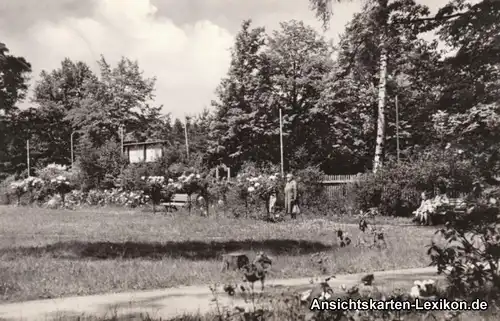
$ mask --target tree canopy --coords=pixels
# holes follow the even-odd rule
[[[227,73],[220,81],[210,107],[186,119],[177,119],[161,112],[162,106],[155,104],[155,77],[145,77],[137,62],[123,57],[113,66],[102,56],[95,72],[84,62],[64,59],[59,67],[51,71],[43,71],[34,86],[32,108],[18,110],[18,104],[26,95],[31,66],[24,58],[10,55],[6,45],[0,44],[0,139],[5,148],[0,151],[0,171],[3,176],[22,172],[26,167],[26,140],[30,139],[32,162],[39,167],[50,162],[70,164],[70,139],[72,132],[80,149],[107,151],[108,157],[113,157],[120,135],[119,128],[124,127],[128,138],[138,141],[163,140],[168,141],[170,162],[181,162],[210,167],[223,163],[237,169],[247,162],[263,165],[280,163],[280,109],[283,116],[284,157],[286,170],[296,170],[316,165],[329,174],[349,174],[371,169],[377,152],[390,158],[396,155],[396,132],[402,159],[410,159],[422,149],[433,150],[451,145],[465,150],[486,177],[492,179],[499,164],[497,128],[500,91],[500,1],[485,0],[472,4],[464,0],[452,0],[432,16],[429,9],[411,0],[366,0],[361,11],[354,15],[335,46],[316,30],[300,21],[283,21],[275,31],[268,31],[249,20],[243,22],[236,36]],[[335,0],[310,0],[311,8],[326,25],[335,12]],[[423,34],[435,32],[437,39],[427,41]],[[103,171],[117,172],[106,165],[110,162],[103,160]],[[185,146],[186,130],[189,142],[189,158]],[[396,99],[398,103],[398,120],[396,124]],[[440,50],[439,42],[447,46]],[[382,117],[384,130],[380,131]]]

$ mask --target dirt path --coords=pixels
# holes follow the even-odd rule
[[[125,316],[144,314],[165,320],[186,313],[207,313],[215,308],[214,297],[208,286],[192,286],[150,291],[142,291],[126,293],[113,293],[100,295],[31,301],[0,305],[0,320],[24,320],[29,321],[40,320],[49,321],[74,316],[110,316],[114,315]],[[374,285],[383,288],[403,288],[409,290],[414,280],[420,280],[428,278],[436,278],[438,272],[434,267],[422,268],[376,272]],[[309,277],[300,279],[270,280],[267,284],[270,292],[288,288],[299,291],[303,291],[312,288]],[[337,289],[340,285],[344,284],[348,286],[356,284],[363,274],[352,274],[350,275],[339,275],[329,282],[333,289]],[[245,305],[244,300],[232,298],[218,290],[219,302],[222,306]]]

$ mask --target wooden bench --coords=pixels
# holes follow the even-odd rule
[[[460,214],[465,213],[467,209],[467,204],[463,198],[449,198],[449,203],[443,206],[443,209],[442,214],[446,214],[446,212],[452,212]]]
[[[179,210],[178,209],[178,207],[184,207],[189,202],[189,198],[187,194],[174,194],[172,198],[169,202],[160,203],[161,206],[165,206],[165,208],[167,211],[171,209]]]
[[[467,205],[466,201],[462,198],[449,198],[448,204],[443,205],[439,208],[439,212],[432,216],[434,217],[429,217],[430,222],[431,220],[431,225],[437,225],[446,223],[446,221],[452,217],[456,217],[458,215],[466,213],[467,209]]]

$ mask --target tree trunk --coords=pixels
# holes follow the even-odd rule
[[[378,105],[377,128],[376,145],[373,166],[373,172],[375,173],[383,166],[384,160],[384,152],[386,133],[386,121],[385,117],[386,97],[387,71],[387,61],[388,57],[387,42],[387,0],[380,0],[379,2],[381,13],[381,23],[383,30],[380,41],[380,46],[381,50],[380,55],[380,69],[378,89]]]

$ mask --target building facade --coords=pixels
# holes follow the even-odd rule
[[[124,154],[127,158],[130,163],[154,162],[164,156],[165,148],[168,141],[153,141],[149,142],[127,142],[123,144]]]

